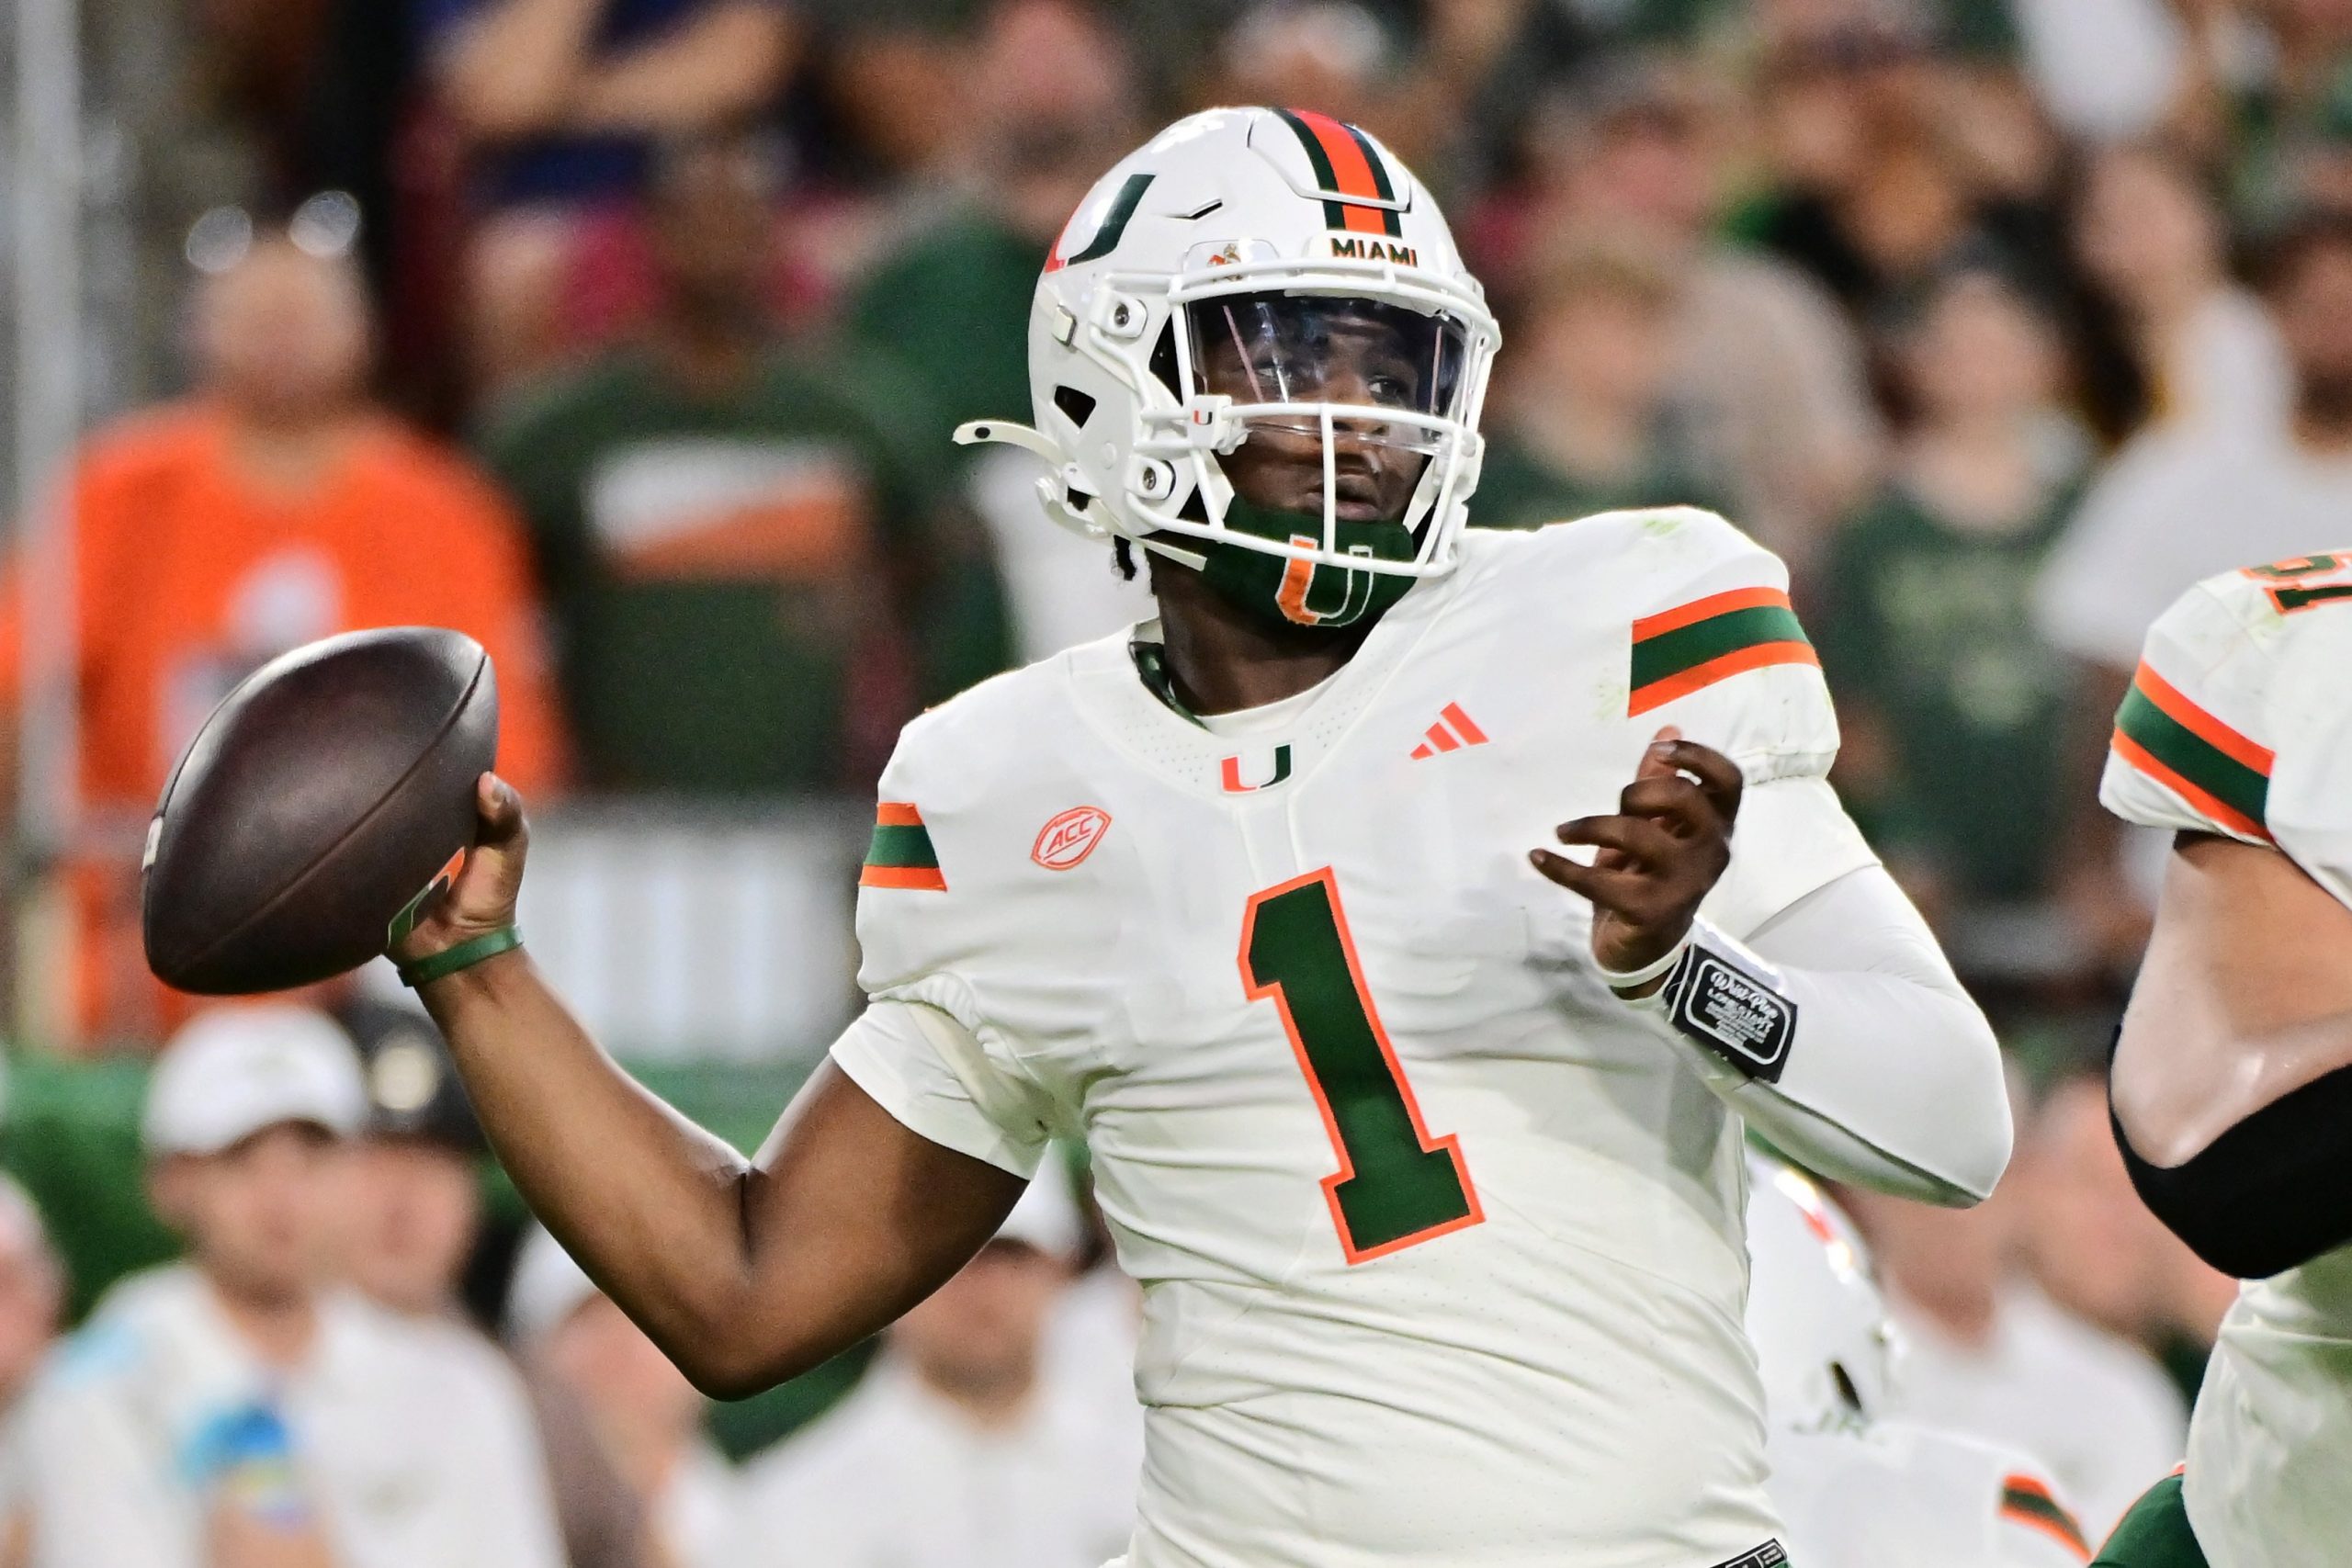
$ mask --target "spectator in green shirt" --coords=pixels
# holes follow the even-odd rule
[[[2069,687],[2064,660],[2035,633],[2030,609],[2031,582],[2080,493],[2091,455],[2086,435],[2057,403],[2062,363],[2052,323],[1998,272],[1980,267],[1950,271],[1932,282],[1893,333],[1892,358],[1907,412],[1889,481],[1834,538],[1825,587],[1827,612],[1813,621],[1847,736],[1838,780],[1894,870],[1932,915],[2047,897],[2073,801],[2064,719]]]
[[[975,19],[966,43],[964,186],[944,215],[883,264],[856,294],[849,318],[855,336],[906,366],[950,424],[985,417],[1030,418],[1026,340],[1031,299],[1052,243],[1094,180],[1139,141],[1137,78],[1121,40],[1103,16],[1070,0],[997,0]]]
[[[791,348],[777,340],[763,302],[776,174],[763,142],[732,134],[673,144],[658,159],[647,201],[661,297],[642,334],[571,372],[521,393],[492,421],[483,443],[488,462],[526,511],[557,620],[562,674],[586,781],[601,787],[744,795],[865,786],[910,714],[1003,665],[1003,617],[982,536],[946,504],[935,481],[950,429],[922,395],[878,364]]]
[[[1679,299],[1671,276],[1638,247],[1570,236],[1532,268],[1506,328],[1512,346],[1498,367],[1504,378],[1485,423],[1489,442],[1470,513],[1474,525],[1528,528],[1620,507],[1679,504],[1721,507],[1716,487],[1702,477],[1669,412],[1669,385]]]

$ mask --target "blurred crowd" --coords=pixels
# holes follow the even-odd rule
[[[498,659],[504,771],[534,799],[808,800],[864,792],[906,716],[994,671],[1114,629],[1140,613],[1140,590],[1037,515],[1025,457],[947,441],[958,420],[1026,412],[1026,304],[1047,247],[1092,179],[1164,118],[1211,102],[1322,108],[1379,134],[1436,188],[1505,325],[1474,524],[1521,528],[1616,506],[1690,502],[1721,509],[1785,556],[1845,725],[1838,784],[2006,1035],[2025,1138],[2002,1194],[1963,1216],[1858,1197],[1928,1413],[2037,1453],[2100,1523],[2179,1452],[2184,1401],[2229,1293],[2139,1208],[2112,1146],[2097,1074],[2146,925],[2151,846],[2095,809],[2093,779],[2145,625],[2200,575],[2332,548],[2352,511],[2352,0],[90,0],[90,112],[135,152],[114,194],[129,240],[117,307],[94,312],[116,403],[74,464],[80,807],[66,877],[59,1038],[194,1051],[203,1018],[146,980],[136,937],[138,837],[176,750],[229,685],[285,648],[356,625],[424,621],[468,629]],[[1091,1562],[1122,1502],[1121,1300],[1076,1212],[1032,1216],[901,1330],[844,1406],[746,1486],[696,1436],[699,1405],[550,1245],[525,1246],[507,1322],[530,1377],[482,1357],[472,1386],[388,1385],[386,1414],[355,1416],[352,1483],[468,1398],[508,1449],[449,1480],[448,1537],[498,1464],[547,1464],[558,1523],[498,1559],[615,1562],[591,1541],[658,1540],[666,1562]],[[99,1314],[186,1314],[191,1387],[234,1361],[263,1389],[207,1451],[203,1495],[311,1517],[281,1493],[284,1400],[326,1399],[331,1363],[288,1349],[292,1265],[305,1161],[421,1192],[345,1229],[337,1276],[392,1315],[351,1319],[395,1358],[401,1319],[443,1324],[471,1235],[464,1141],[376,1138],[356,1097],[288,1117],[301,1136],[217,1145],[172,1121],[169,1058],[150,1089],[150,1191],[226,1301],[257,1270],[263,1304],[203,1320],[186,1274],[152,1279]],[[1,1203],[0,1380],[20,1388],[58,1296],[31,1210]],[[708,1549],[729,1511],[769,1508],[825,1548],[808,1559]],[[91,1389],[148,1384],[85,1329]],[[378,1561],[318,1537],[319,1558],[215,1555],[207,1567]],[[0,604],[0,689],[16,690],[20,604]],[[823,1537],[829,1511],[903,1530],[888,1544]],[[375,1249],[417,1255],[407,1283],[370,1278]],[[294,1291],[323,1347],[344,1309]],[[582,1499],[624,1496],[638,1511],[594,1525]],[[1099,1385],[1065,1407],[1041,1371]],[[424,1143],[463,1158],[423,1176]]]

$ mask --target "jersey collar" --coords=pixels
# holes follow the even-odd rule
[[[1324,682],[1313,700],[1297,713],[1287,734],[1225,738],[1213,733],[1174,696],[1159,647],[1157,623],[1142,623],[1125,634],[1074,649],[1069,658],[1076,705],[1088,723],[1135,763],[1181,787],[1226,799],[1278,793],[1302,784],[1354,728],[1454,596],[1459,573],[1421,584],[1389,611],[1365,637],[1353,657]]]

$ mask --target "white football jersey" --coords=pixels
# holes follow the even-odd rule
[[[2154,623],[2119,722],[2101,785],[2102,803],[2123,818],[2152,827],[2214,833],[2278,849],[2337,898],[2352,906],[2352,551],[2248,569],[2199,582]],[[2215,1568],[2335,1561],[2352,1536],[2352,1495],[2345,1457],[2352,1452],[2352,1247],[2268,1280],[2247,1282],[2225,1322],[2192,1416],[2185,1488],[2191,1522]]]
[[[2092,1548],[2037,1464],[2020,1454],[1985,1442],[1899,1421],[1883,1421],[1863,1426],[1800,1432],[1775,1426],[1769,1441],[1772,1496],[1786,1519],[1791,1557],[1804,1568],[2082,1568]]]
[[[1610,810],[1661,725],[1730,755],[1748,781],[1730,866],[1705,914],[1739,938],[1812,890],[1874,862],[1824,779],[1838,745],[1832,708],[1774,558],[1713,514],[1677,509],[1605,515],[1532,533],[1472,534],[1454,574],[1417,586],[1311,696],[1212,730],[1155,696],[1125,635],[990,681],[910,725],[888,772],[859,908],[863,985],[876,1006],[833,1047],[839,1066],[903,1122],[931,1139],[1026,1174],[1051,1134],[1083,1136],[1121,1264],[1146,1292],[1136,1387],[1147,1407],[1147,1455],[1131,1568],[1341,1568],[1442,1563],[1466,1568],[1681,1568],[1778,1563],[1755,1364],[1743,1332],[1745,1176],[1738,1127],[1655,1030],[1605,988],[1589,960],[1589,908],[1528,864],[1563,820]]]

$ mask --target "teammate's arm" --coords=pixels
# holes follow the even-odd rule
[[[2239,1278],[2266,1278],[2352,1240],[2352,1179],[2345,1176],[2346,1125],[2352,1125],[2352,910],[2278,851],[2211,835],[2184,833],[2176,840],[2158,902],[2154,933],[2118,1041],[2109,1080],[2112,1109],[2129,1168],[2148,1205],[2209,1262]]]
[[[1964,1205],[1987,1197],[2007,1160],[2012,1134],[1996,1041],[1981,1012],[1958,984],[1922,920],[1883,870],[1872,866],[1838,878],[1768,919],[1754,934],[1756,953],[1778,965],[1777,990],[1798,1021],[1770,1077],[1742,1069],[1668,1026],[1658,993],[1667,976],[1648,976],[1620,993],[1657,1015],[1665,1035],[1716,1094],[1787,1154],[1832,1177],[1925,1201]],[[1558,829],[1561,843],[1596,847],[1590,865],[1543,849],[1531,855],[1538,871],[1594,903],[1593,955],[1605,973],[1632,976],[1668,961],[1691,934],[1701,903],[1727,869],[1744,783],[1736,763],[1668,729],[1653,743],[1613,814],[1579,818]]]
[[[738,1397],[798,1372],[883,1327],[947,1279],[990,1237],[1026,1184],[1021,1177],[912,1134],[828,1061],[796,1100],[757,1156],[749,1162],[634,1082],[596,1045],[518,949],[424,986],[421,996],[443,1031],[495,1154],[548,1229],[700,1389],[718,1397]],[[528,837],[519,798],[509,785],[486,775],[480,790],[481,840],[446,902],[403,943],[398,956],[410,961],[512,923]]]

